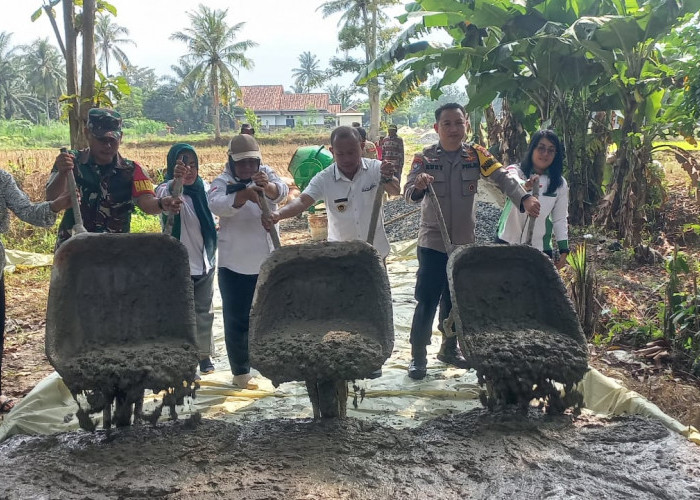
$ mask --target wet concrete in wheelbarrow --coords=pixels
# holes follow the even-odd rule
[[[305,381],[315,416],[332,418],[346,416],[347,381],[366,378],[379,369],[392,352],[394,337],[391,295],[387,273],[375,249],[363,241],[351,241],[292,245],[275,250],[261,267],[250,315],[250,363],[276,386],[285,381]]]
[[[568,337],[547,330],[525,329],[515,325],[501,330],[481,331],[479,343],[474,343],[468,361],[472,367],[476,369],[479,383],[487,386],[491,393],[482,395],[482,404],[492,409],[495,405],[510,404],[526,409],[532,399],[538,398],[549,413],[561,413],[567,408],[573,408],[576,412],[583,406],[583,396],[574,389],[574,385],[580,381],[588,369],[586,346]],[[561,384],[563,391],[555,383]]]
[[[15,436],[0,445],[0,473],[3,499],[46,498],[129,498],[366,499],[409,498],[444,499],[580,498],[691,499],[700,497],[700,454],[698,447],[664,428],[660,423],[637,417],[606,418],[564,415],[548,416],[532,408],[527,416],[517,411],[491,412],[481,409],[432,420],[416,428],[397,429],[357,419],[311,420],[264,420],[242,426],[203,418],[199,426],[176,420],[155,427],[137,426],[93,433],[75,432],[50,436]]]
[[[366,322],[355,321],[351,322],[340,319],[333,321],[329,320],[293,321],[269,332],[264,342],[256,347],[250,362],[261,372],[267,375],[275,386],[287,381],[319,379],[330,379],[351,380],[365,377],[382,366],[385,358],[380,344],[374,340],[378,335],[377,328]]]
[[[470,366],[476,370],[479,381],[487,390],[481,401],[489,408],[505,404],[514,404],[525,410],[532,398],[539,398],[550,413],[562,413],[567,407],[576,410],[582,405],[582,397],[573,388],[582,378],[587,369],[588,355],[586,341],[577,316],[560,276],[549,258],[536,249],[522,245],[463,246],[451,254],[448,263],[448,275],[454,308],[455,328],[460,344]],[[555,382],[564,387],[563,398]]]
[[[61,367],[61,374],[64,382],[80,406],[77,415],[81,428],[93,431],[96,425],[89,415],[107,410],[108,423],[103,421],[103,427],[109,428],[112,418],[117,426],[130,425],[132,416],[137,420],[141,418],[156,423],[164,406],[169,407],[171,418],[176,418],[175,405],[182,404],[185,398],[194,396],[195,385],[194,381],[198,356],[196,349],[190,344],[170,344],[159,343],[142,343],[135,346],[113,346],[90,349],[64,363]],[[157,394],[165,391],[161,397],[161,403],[151,415],[142,415],[139,406],[147,388]]]

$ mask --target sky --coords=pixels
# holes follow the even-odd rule
[[[298,55],[307,50],[319,58],[322,69],[327,67],[329,59],[340,54],[336,52],[339,14],[325,19],[316,10],[324,0],[205,0],[205,4],[212,9],[228,9],[228,24],[246,22],[239,34],[239,40],[251,40],[260,44],[246,53],[255,65],[252,71],[240,70],[238,80],[240,85],[260,85],[283,84],[288,91],[293,83],[292,69],[298,66]],[[154,68],[157,75],[164,76],[172,73],[170,69],[185,52],[185,44],[168,39],[172,33],[188,26],[187,12],[195,11],[200,2],[184,0],[109,0],[117,9],[116,23],[128,29],[136,46],[126,45],[122,47],[133,65]],[[58,47],[49,22],[44,13],[36,22],[31,22],[31,14],[42,5],[42,0],[0,0],[0,31],[13,32],[12,45],[27,44],[38,38],[46,37]],[[330,82],[345,86],[352,82],[354,75],[348,75]],[[389,13],[394,17],[405,10],[398,5]],[[60,4],[56,9],[59,26],[62,31]]]

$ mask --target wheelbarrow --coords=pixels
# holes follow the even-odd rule
[[[122,427],[131,424],[132,410],[136,420],[141,417],[144,390],[149,389],[156,393],[167,390],[162,403],[171,407],[171,417],[175,418],[174,405],[181,404],[184,397],[192,394],[198,356],[195,344],[195,322],[192,286],[186,249],[179,241],[165,234],[91,234],[79,231],[83,223],[77,215],[73,236],[60,246],[54,257],[47,308],[45,350],[48,358],[80,405],[78,396],[84,394],[90,408],[80,408],[78,416],[81,427],[94,431],[95,425],[88,414],[103,411],[103,428],[111,428],[114,407],[115,424]],[[162,405],[150,418],[157,420]],[[74,198],[74,212],[78,214],[77,202]]]
[[[582,403],[581,396],[572,389],[588,369],[586,341],[576,313],[560,277],[550,259],[540,251],[528,245],[469,245],[453,247],[434,192],[429,188],[429,195],[436,208],[444,242],[449,254],[447,272],[452,304],[452,311],[444,332],[456,334],[461,349],[470,367],[475,369],[481,385],[486,385],[488,391],[482,394],[482,403],[490,408],[497,404],[516,404],[524,408],[534,399],[541,399],[550,412],[560,412],[569,406],[579,407]],[[566,390],[563,400],[555,383],[561,383]]]
[[[380,369],[393,350],[394,336],[392,304],[388,277],[381,258],[375,249],[367,242],[356,240],[344,242],[320,242],[288,246],[275,249],[261,267],[250,315],[249,347],[251,363],[264,376],[270,379],[275,386],[288,381],[305,381],[316,418],[345,417],[347,397],[347,381],[366,378]],[[383,190],[379,185],[370,226],[375,228]]]

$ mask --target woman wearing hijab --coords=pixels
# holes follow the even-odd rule
[[[193,147],[182,142],[172,146],[167,156],[167,169],[164,182],[155,189],[158,197],[171,195],[174,178],[181,178],[183,187],[182,196],[183,202],[180,213],[174,216],[171,235],[181,241],[187,250],[189,258],[190,274],[193,282],[196,325],[196,342],[200,358],[199,367],[202,374],[212,373],[215,369],[211,359],[212,349],[212,327],[214,315],[212,305],[217,234],[213,216],[208,206],[207,196],[208,186],[198,174],[198,157]],[[164,214],[162,220],[164,225],[168,216]]]

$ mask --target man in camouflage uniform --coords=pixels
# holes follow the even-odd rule
[[[443,322],[449,315],[451,304],[446,267],[448,256],[440,232],[437,215],[426,192],[428,185],[432,185],[442,211],[452,244],[462,245],[475,242],[475,213],[477,185],[481,175],[493,182],[522,210],[533,216],[537,216],[539,212],[539,202],[524,191],[516,180],[508,175],[502,165],[495,160],[486,149],[478,145],[464,143],[467,120],[464,108],[455,102],[441,106],[436,110],[434,127],[439,137],[439,142],[424,149],[422,153],[415,155],[405,186],[405,198],[408,203],[421,203],[421,221],[419,230],[417,254],[419,263],[415,293],[417,303],[413,318],[410,336],[412,348],[412,360],[408,370],[409,378],[424,379],[427,369],[427,345],[431,344],[432,327],[436,309],[440,307],[438,328],[443,334],[442,344],[437,357],[441,361],[460,367],[466,367],[466,363],[459,349],[455,335],[447,338],[444,334]]]
[[[397,126],[393,124],[388,126],[388,137],[381,140],[382,160],[384,161],[388,161],[395,165],[395,175],[401,182],[402,176],[402,171],[404,164],[404,144],[402,139],[397,134]]]
[[[170,196],[156,198],[150,178],[137,162],[124,158],[118,153],[122,135],[122,121],[118,112],[108,109],[94,108],[89,111],[85,132],[90,147],[83,150],[62,152],[56,158],[46,188],[46,200],[55,200],[67,187],[67,177],[73,169],[80,196],[80,208],[84,226],[89,233],[129,233],[130,222],[135,206],[150,214],[159,214],[164,211],[178,212],[182,201]],[[59,226],[56,248],[69,238],[74,224],[73,209],[67,209]]]

